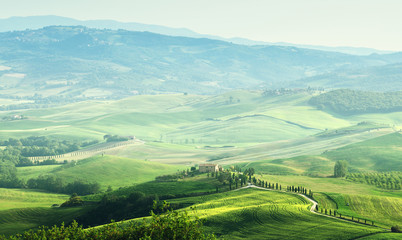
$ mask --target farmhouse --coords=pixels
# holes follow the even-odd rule
[[[200,164],[199,167],[199,172],[217,172],[221,170],[221,167],[219,165],[215,164]]]

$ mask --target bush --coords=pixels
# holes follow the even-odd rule
[[[83,200],[78,196],[76,195],[78,194],[73,194],[70,198],[70,199],[63,203],[60,207],[67,207],[82,206],[83,204]]]
[[[402,233],[402,229],[401,231],[400,226],[396,225],[397,226],[392,226],[391,228],[391,232]]]

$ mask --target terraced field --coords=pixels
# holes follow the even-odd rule
[[[281,192],[267,191],[255,189],[242,189],[242,190],[199,197],[195,197],[171,200],[175,203],[191,205],[196,208],[196,214],[206,219],[205,227],[207,231],[212,232],[226,239],[332,239],[351,239],[362,236],[381,231],[381,229],[360,224],[350,223],[328,218],[318,215],[312,214],[309,210],[310,203],[302,197]]]

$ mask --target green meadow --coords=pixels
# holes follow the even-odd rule
[[[127,136],[134,135],[145,143],[107,149],[104,156],[99,155],[60,165],[17,167],[17,176],[24,181],[46,175],[57,176],[67,183],[77,180],[100,183],[101,192],[82,198],[91,203],[101,200],[110,185],[113,191],[106,193],[121,197],[129,197],[131,193],[140,191],[147,195],[169,196],[169,201],[188,210],[190,206],[197,208],[196,214],[205,220],[205,230],[225,239],[354,239],[360,237],[367,239],[396,238],[395,234],[383,233],[381,228],[332,219],[309,212],[310,202],[296,195],[282,192],[247,189],[225,192],[229,187],[204,174],[173,181],[155,181],[156,176],[178,173],[203,163],[214,163],[222,165],[227,169],[236,166],[242,169],[255,168],[255,178],[285,186],[302,186],[314,191],[314,198],[321,208],[336,210],[345,215],[373,221],[378,226],[389,229],[393,225],[401,223],[402,191],[381,189],[375,186],[332,177],[336,160],[348,160],[350,172],[376,172],[401,171],[402,137],[401,132],[402,112],[342,116],[319,110],[307,104],[312,94],[302,93],[277,96],[263,96],[257,91],[236,91],[214,96],[173,94],[136,96],[114,101],[86,101],[45,109],[31,109],[0,112],[0,118],[16,114],[27,116],[25,120],[5,121],[1,120],[0,139],[40,136],[74,141],[103,140],[103,136],[107,134]],[[4,189],[0,190],[0,234],[12,234],[43,225],[50,225],[71,221],[87,211],[91,207],[52,208],[52,204],[60,204],[69,199],[68,195],[23,189]],[[199,196],[192,196],[206,192],[210,194]],[[220,193],[215,193],[218,185]]]
[[[259,189],[242,189],[242,190],[199,197],[194,197],[172,200],[173,203],[189,204],[196,209],[195,214],[206,219],[205,226],[206,230],[226,239],[308,239],[350,239],[382,231],[378,228],[331,219],[311,213],[309,210],[310,202],[299,196],[282,192],[258,190]]]
[[[146,161],[106,155],[102,156],[97,156],[85,159],[77,162],[64,165],[43,166],[21,167],[17,168],[17,172],[21,179],[35,178],[41,175],[54,175],[66,182],[72,182],[78,179],[87,182],[98,182],[101,186],[102,190],[106,190],[110,186],[114,188],[129,186],[154,180],[156,176],[167,174],[173,174],[186,168],[185,166],[175,165],[169,165]]]

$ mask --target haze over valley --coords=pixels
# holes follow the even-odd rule
[[[231,24],[219,36],[214,34],[222,22],[210,28],[212,32],[198,33],[196,13],[179,27],[174,26],[174,19],[165,18],[165,26],[155,14],[154,21],[139,23],[143,15],[133,10],[132,18],[123,21],[126,12],[118,2],[112,6],[119,10],[122,16],[98,18],[96,14],[108,16],[101,8],[106,2],[100,2],[86,18],[80,18],[64,4],[66,15],[61,14],[50,2],[48,12],[27,3],[35,14],[0,15],[0,140],[0,239],[87,239],[401,239],[402,233],[402,52],[394,47],[373,47],[377,37],[359,46],[307,43],[302,40],[308,31],[293,39],[273,40],[247,37],[261,24],[249,15],[249,33],[240,25],[237,37],[230,37]],[[173,6],[190,7],[176,0],[170,8],[179,17],[186,12],[174,10]],[[264,32],[280,35],[268,22]],[[213,18],[222,5],[217,3],[209,15]],[[126,6],[148,9],[146,4],[133,3]],[[236,12],[240,3],[235,1],[229,8]],[[278,26],[288,29],[287,23],[278,19]],[[261,17],[253,5],[247,10]],[[203,13],[205,4],[195,3]],[[339,41],[347,39],[340,33]],[[336,32],[337,26],[328,25]],[[229,19],[230,13],[221,13]],[[321,8],[323,3],[314,3]]]

